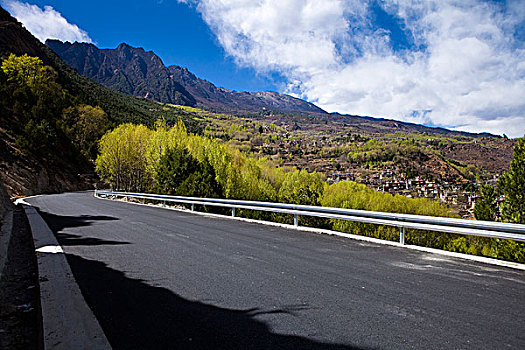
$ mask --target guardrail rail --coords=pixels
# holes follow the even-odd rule
[[[141,199],[143,204],[145,200],[158,201],[163,203],[172,202],[190,204],[192,212],[195,205],[203,205],[232,208],[232,217],[236,217],[236,209],[245,209],[290,214],[294,215],[294,225],[299,226],[299,216],[310,216],[359,222],[398,227],[400,231],[400,243],[405,245],[405,229],[412,229],[496,238],[525,242],[525,225],[496,222],[416,215],[379,212],[340,208],[289,204],[268,202],[211,198],[203,198],[165,195],[141,193],[108,191],[104,190],[95,190],[95,196],[132,198]]]

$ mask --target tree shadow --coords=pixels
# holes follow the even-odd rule
[[[92,237],[88,237],[62,232],[65,228],[89,226],[93,225],[96,221],[107,221],[118,220],[117,218],[109,216],[94,216],[90,215],[70,216],[63,216],[49,213],[39,210],[39,213],[50,228],[59,242],[60,246],[82,246],[111,245],[116,245],[129,244],[129,242],[121,241],[108,240]]]
[[[150,286],[142,280],[126,277],[123,272],[109,268],[105,263],[86,259],[76,255],[67,254],[67,259],[84,297],[101,325],[112,347],[116,349],[302,349],[358,349],[350,345],[324,343],[298,336],[274,334],[265,323],[254,318],[258,315],[271,313],[292,314],[303,309],[307,306],[286,306],[282,309],[266,311],[258,308],[243,310],[233,310],[184,299],[166,288]]]

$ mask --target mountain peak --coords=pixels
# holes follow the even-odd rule
[[[145,53],[146,51],[141,47],[134,47],[124,42],[122,42],[117,46],[115,50],[119,51],[124,50],[129,50],[129,51]],[[154,53],[150,51],[147,53],[152,53],[152,54]]]
[[[125,49],[126,48],[130,48],[131,46],[124,42],[123,42],[119,44],[116,49],[119,50]]]

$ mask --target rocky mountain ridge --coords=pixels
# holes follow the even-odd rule
[[[186,68],[173,65],[167,67],[155,53],[123,43],[114,49],[99,49],[94,44],[61,42],[57,40],[47,40],[46,44],[52,49],[67,63],[80,73],[106,86],[121,92],[166,103],[186,105],[218,111],[239,112],[259,112],[270,111],[282,113],[311,114],[327,114],[324,110],[310,103],[287,95],[269,91],[253,92],[235,91],[215,86],[213,83],[197,77]]]

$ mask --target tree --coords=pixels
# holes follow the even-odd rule
[[[99,142],[100,154],[95,161],[97,173],[105,180],[111,184],[117,189],[141,191],[147,188],[151,185],[151,179],[148,175],[146,169],[146,153],[149,139],[151,136],[151,130],[142,125],[124,124],[105,134]]]
[[[215,172],[208,161],[199,161],[195,158],[184,148],[170,148],[160,159],[158,166],[157,175],[155,181],[155,190],[161,193],[186,196],[205,197],[218,197],[222,196],[222,190],[215,178]]]
[[[20,85],[18,86],[26,85],[33,89],[37,89],[41,85],[53,78],[52,68],[44,65],[40,58],[36,57],[32,57],[25,54],[22,56],[17,56],[11,53],[8,58],[2,62],[1,69],[7,77],[7,82],[11,84]]]
[[[509,171],[505,172],[500,178],[499,182],[499,186],[504,198],[502,209],[502,219],[507,222],[520,223],[525,223],[525,137],[518,140],[514,148],[513,158],[510,163]]]
[[[5,74],[8,85],[11,87],[13,95],[24,104],[25,114],[29,111],[32,118],[38,120],[46,119],[50,121],[56,118],[64,106],[65,100],[65,93],[60,85],[56,82],[57,78],[57,74],[52,67],[44,65],[40,58],[26,55],[18,56],[11,54],[8,58],[3,61],[1,65],[1,70]],[[15,107],[15,112],[20,109]]]
[[[158,168],[161,157],[165,154],[168,149],[175,147],[181,142],[181,135],[186,135],[186,130],[184,125],[181,121],[172,128],[168,128],[166,121],[162,119],[158,119],[154,125],[155,129],[148,143],[148,147],[146,152],[147,162],[147,170],[149,175],[155,181]]]
[[[313,205],[311,206],[319,205],[319,201],[324,189],[323,183],[317,173],[309,173],[305,170],[297,171],[287,173],[281,186],[278,193],[279,201],[286,203],[306,205]]]
[[[477,220],[495,221],[497,217],[499,212],[497,200],[498,198],[498,194],[495,188],[489,184],[485,184],[478,190],[479,196],[476,202],[474,210],[474,214]]]
[[[56,82],[57,74],[51,67],[45,66],[39,58],[26,55],[18,56],[11,54],[8,58],[2,61],[0,68],[2,75],[1,80],[6,84],[2,88],[2,104],[5,110],[1,113],[12,114],[17,123],[13,128],[17,134],[17,147],[24,153],[30,153],[44,155],[54,152],[60,142],[61,134],[56,127],[56,120],[67,103],[66,94],[60,85]]]
[[[324,189],[324,185],[318,173],[309,173],[305,170],[296,170],[286,174],[278,193],[278,198],[280,202],[294,204],[315,206],[320,204],[320,198],[322,195]],[[323,227],[326,220],[309,216],[303,216],[300,220],[302,225],[311,226]]]
[[[84,156],[89,159],[95,159],[97,148],[97,142],[107,129],[109,121],[105,112],[99,107],[93,107],[89,105],[79,105],[81,106],[70,107],[64,110],[62,114],[62,118],[58,123],[67,136],[77,145]]]

